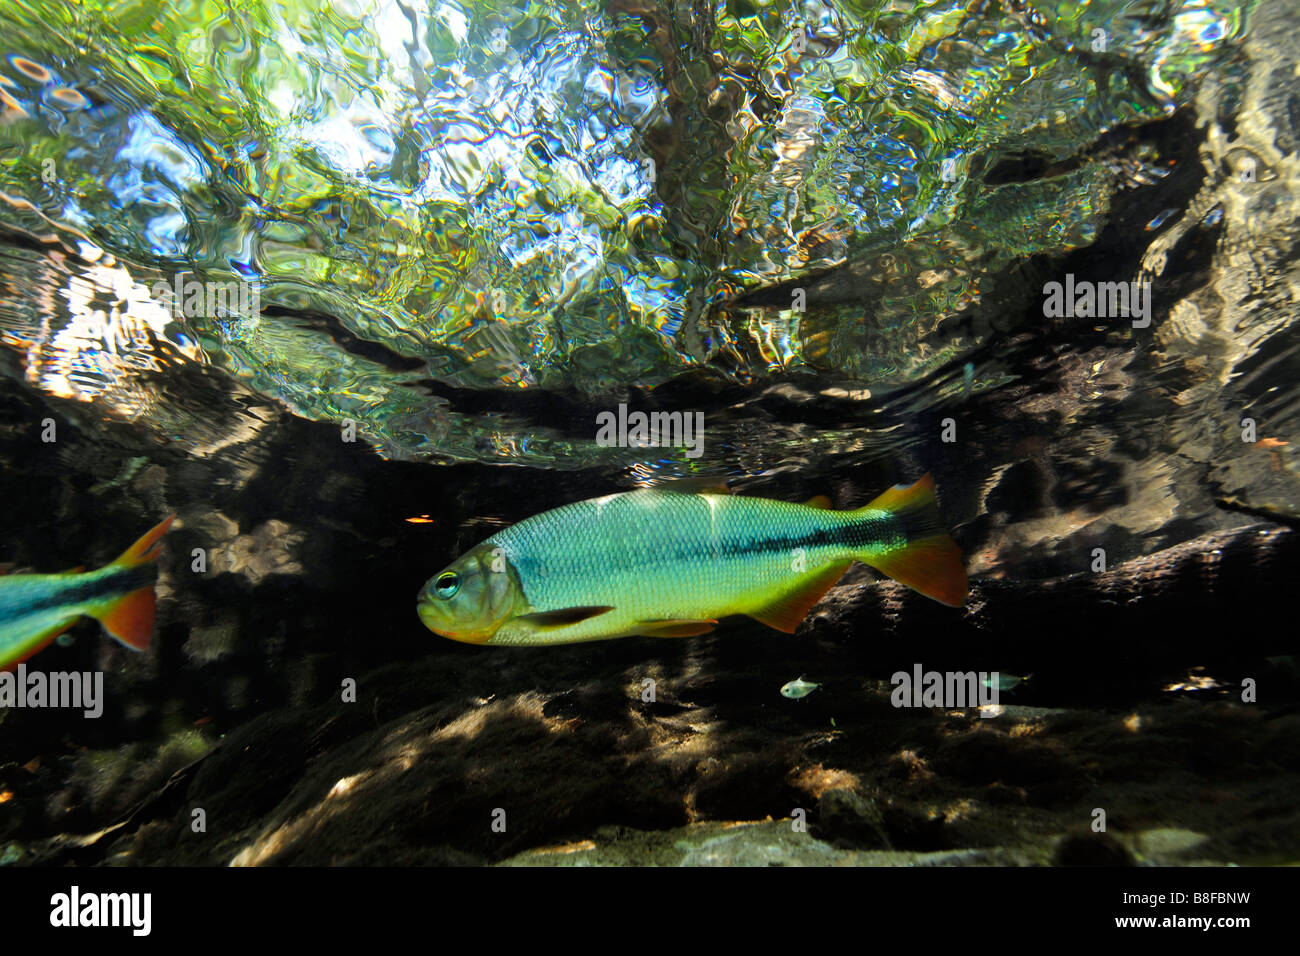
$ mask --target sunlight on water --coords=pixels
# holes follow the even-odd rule
[[[210,362],[267,398],[309,419],[358,422],[362,435],[386,456],[440,460],[629,461],[536,423],[515,433],[465,407],[450,409],[437,386],[476,389],[573,388],[596,399],[630,385],[657,385],[695,367],[742,384],[801,369],[850,378],[884,394],[971,354],[994,337],[990,319],[1007,311],[996,277],[1029,255],[1059,255],[1094,243],[1125,178],[1164,175],[1159,155],[1121,158],[1095,147],[1104,132],[1165,117],[1190,100],[1188,78],[1229,56],[1243,31],[1242,4],[1225,2],[996,4],[842,2],[726,3],[704,22],[632,1],[557,5],[453,2],[248,3],[215,16],[200,3],[8,4],[0,23],[11,47],[0,71],[2,216],[11,229],[54,251],[70,285],[45,307],[0,310],[4,341],[24,350],[25,378],[58,395],[99,401],[127,419],[140,416],[149,386],[122,386],[123,368]],[[253,291],[257,313],[171,307],[167,323],[145,289],[234,281]],[[178,345],[159,360],[133,329],[149,327]],[[856,294],[815,291],[826,274],[851,276]],[[1048,175],[1002,174],[1026,156],[1038,157]],[[93,343],[111,340],[142,351],[133,363]],[[102,312],[122,334],[84,326]],[[975,322],[955,332],[945,324],[961,315]]]

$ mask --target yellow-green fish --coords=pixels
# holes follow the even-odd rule
[[[174,519],[173,514],[149,531],[116,560],[97,571],[82,573],[79,569],[59,574],[12,574],[0,576],[0,670],[10,669],[47,646],[85,614],[98,619],[111,636],[132,650],[146,650],[152,637],[156,604],[154,588],[156,573],[154,562],[161,549],[160,541]]]
[[[686,493],[669,489],[640,490],[577,502],[528,518],[488,538],[427,582],[418,597],[418,616],[431,631],[461,642],[496,645],[535,645],[580,642],[636,635],[675,637],[707,633],[726,615],[744,614],[790,634],[856,559],[935,600],[959,607],[968,590],[960,552],[938,515],[932,479],[928,474],[911,486],[895,486],[861,509],[835,512],[824,497],[802,504],[713,492]]]

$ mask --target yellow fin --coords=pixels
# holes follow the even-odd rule
[[[787,633],[793,633],[809,612],[836,583],[853,562],[849,561],[831,566],[803,582],[793,591],[783,595],[762,609],[748,612],[749,616],[769,626]]]
[[[168,530],[177,515],[171,514],[148,531],[112,563],[119,566],[132,567],[142,565],[155,560],[161,551],[161,540]]]

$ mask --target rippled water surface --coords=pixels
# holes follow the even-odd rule
[[[9,3],[2,14],[0,193],[3,369],[25,385],[197,455],[236,450],[276,412],[357,426],[359,437],[390,459],[629,467],[648,477],[698,472],[761,475],[780,468],[829,468],[868,449],[933,441],[945,416],[978,431],[986,479],[1025,458],[1008,447],[1053,431],[1043,471],[1095,470],[1159,500],[1236,462],[1272,481],[1294,474],[1290,445],[1266,454],[1235,439],[1247,412],[1275,439],[1295,423],[1289,270],[1295,223],[1293,44],[1280,9],[1232,2],[1046,4],[732,3],[692,10],[638,4],[398,3],[242,3],[220,14],[190,3]],[[633,406],[707,412],[705,454],[600,446],[594,416],[630,399]],[[1045,285],[1069,274],[1094,281],[1151,283],[1150,324],[1044,316]],[[1004,434],[991,407],[1012,400],[1020,423]],[[1153,447],[1179,450],[1153,468]]]

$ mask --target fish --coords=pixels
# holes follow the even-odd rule
[[[532,516],[490,536],[426,582],[417,597],[417,615],[428,629],[444,637],[476,645],[554,645],[634,636],[685,637],[711,632],[722,617],[741,614],[791,634],[856,559],[938,602],[957,607],[964,602],[969,586],[960,551],[939,515],[932,476],[927,474],[911,486],[896,485],[862,508],[837,511],[823,495],[803,504],[727,493],[720,489],[678,490],[671,485],[620,493],[573,503]]]
[[[983,686],[991,690],[996,689],[1000,692],[1010,692],[1022,684],[1032,679],[1033,675],[1019,676],[995,671],[996,681],[993,675],[985,677],[981,682]]]
[[[131,650],[144,651],[151,643],[156,607],[156,560],[161,550],[161,541],[175,518],[174,513],[152,528],[113,562],[95,571],[83,572],[80,568],[57,574],[11,574],[0,576],[0,671],[9,670],[45,648],[84,615],[97,619],[109,635]]]
[[[780,690],[781,695],[790,699],[801,699],[806,697],[821,686],[819,683],[805,681],[802,674],[800,677],[783,685]]]

